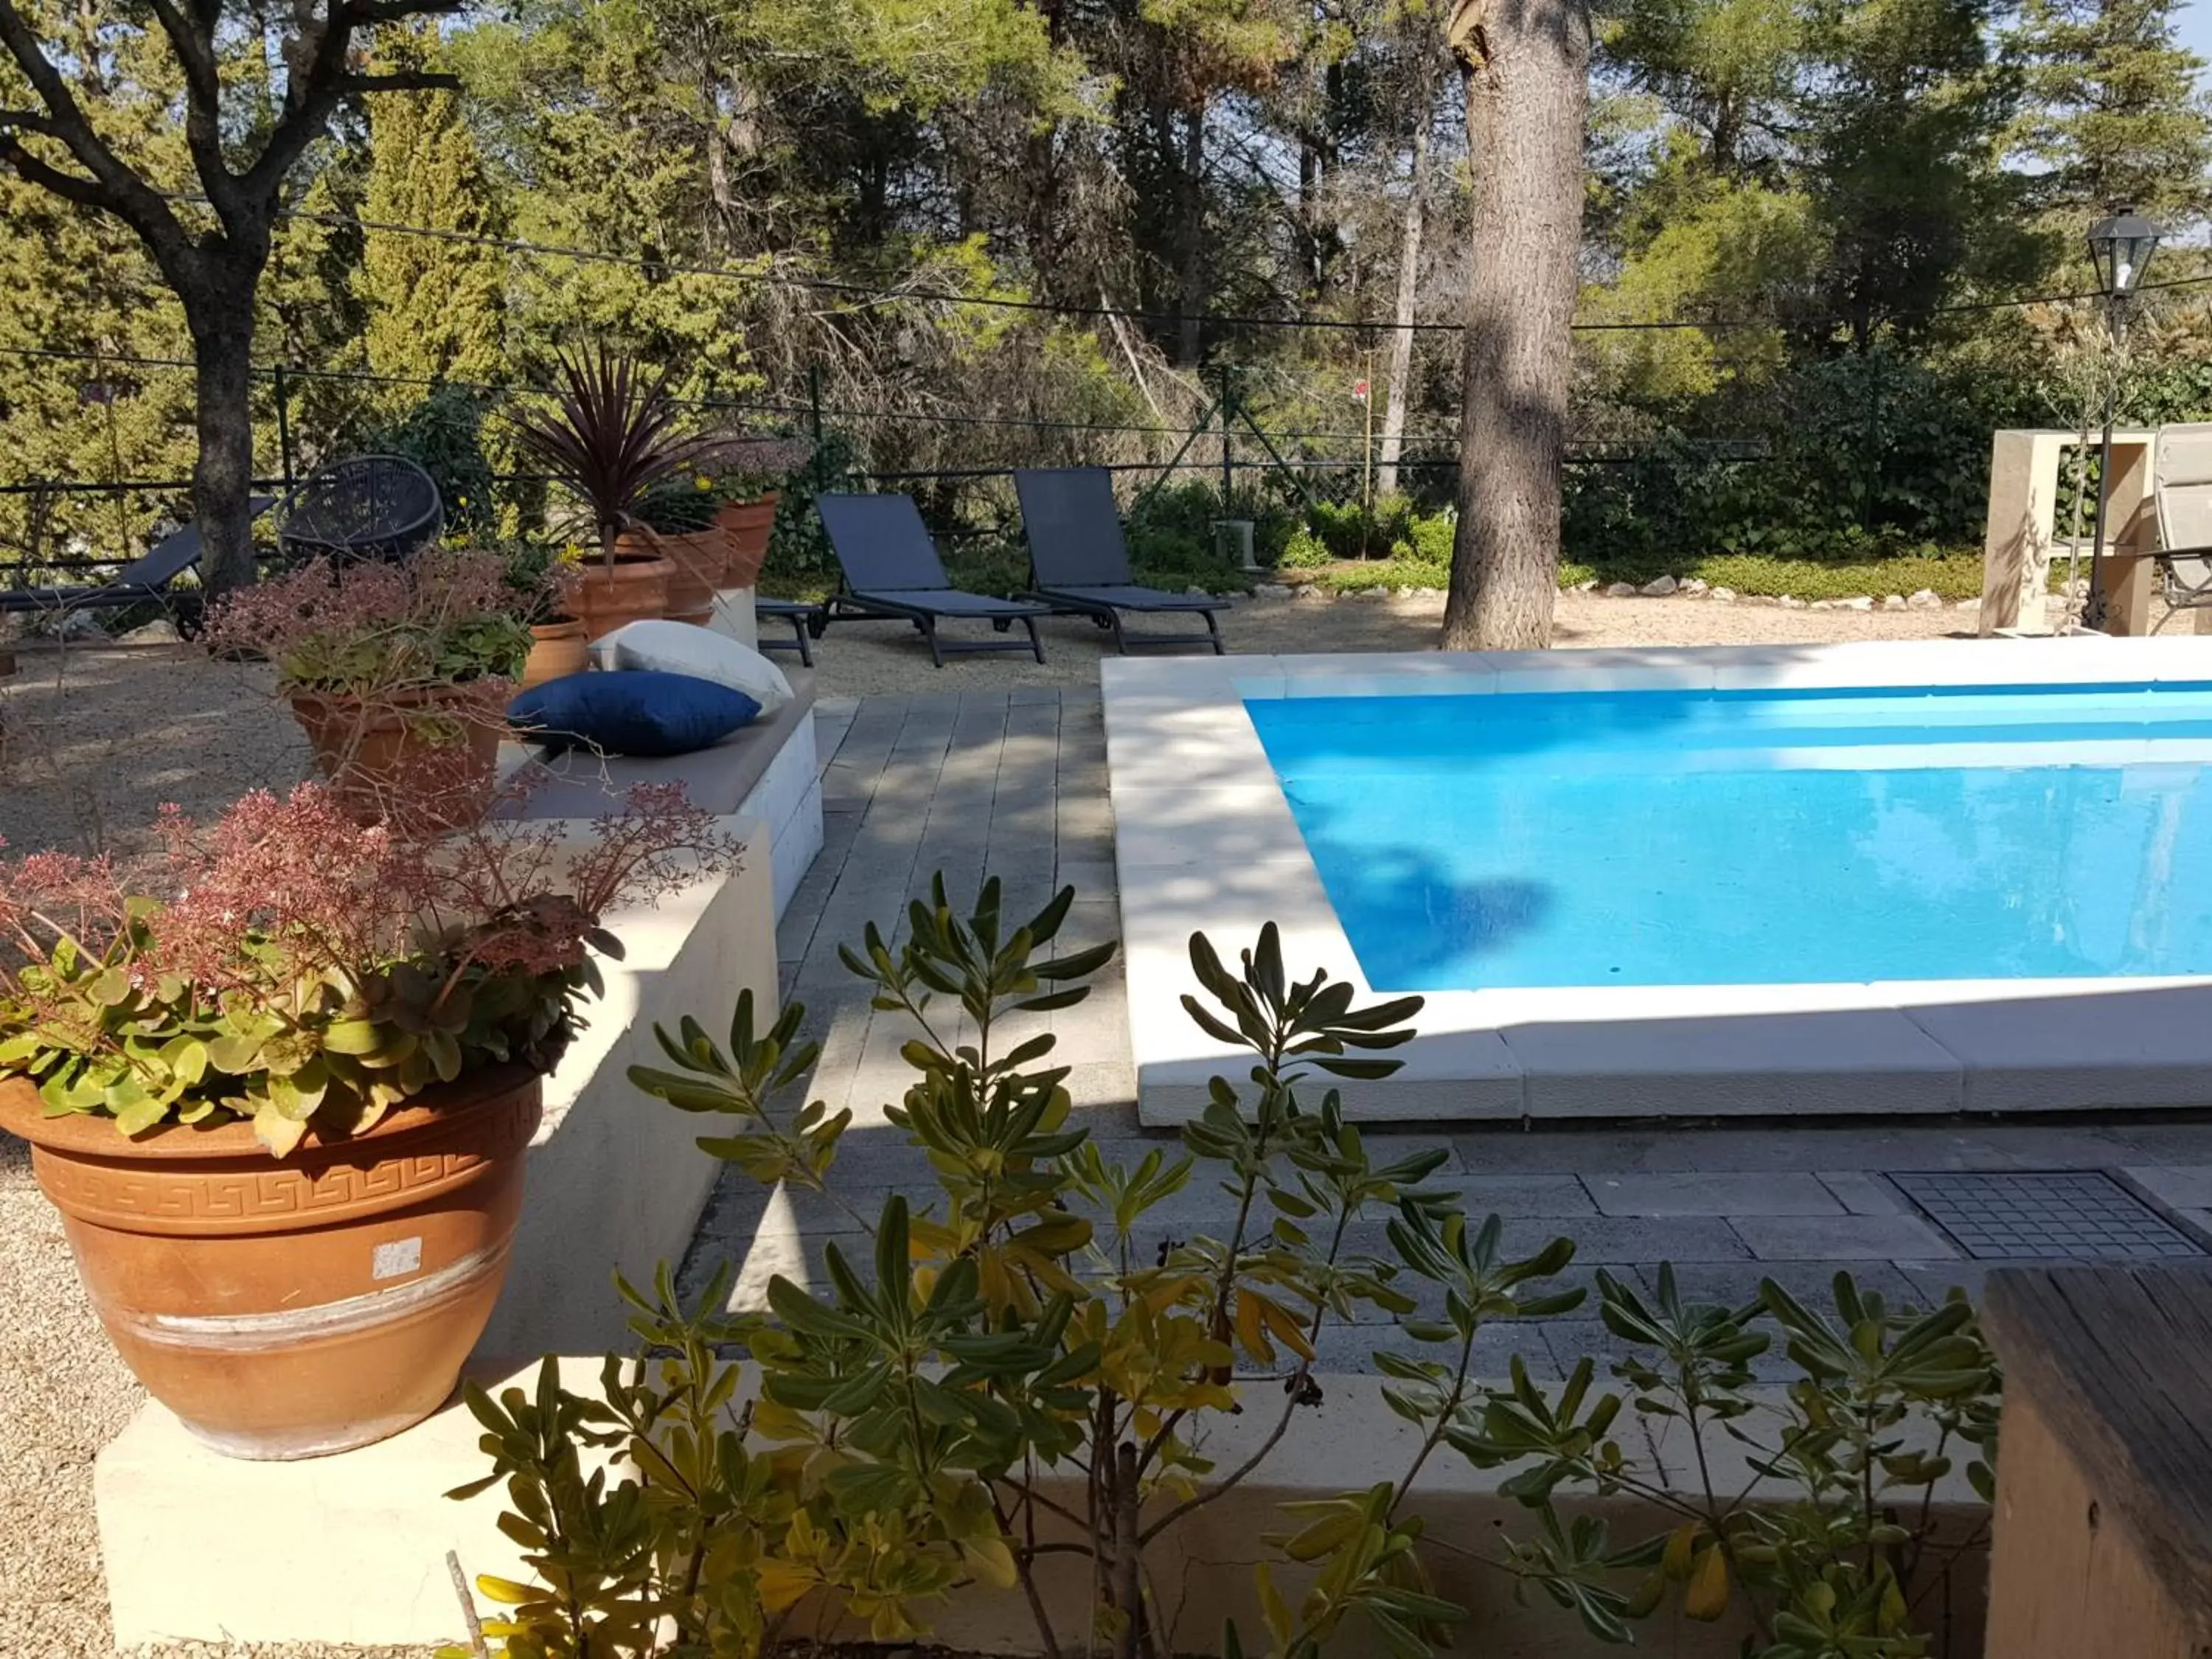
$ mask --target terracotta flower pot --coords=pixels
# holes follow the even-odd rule
[[[671,620],[703,627],[712,617],[714,593],[726,562],[725,536],[719,528],[692,533],[660,534],[656,538],[658,549],[673,567],[669,583],[665,617]]]
[[[532,626],[532,646],[517,689],[528,690],[551,680],[584,671],[587,668],[589,636],[581,620],[565,618]]]
[[[60,1213],[85,1286],[112,1342],[142,1383],[198,1438],[228,1456],[287,1460],[337,1452],[390,1437],[427,1416],[445,1401],[489,1316],[503,1279],[521,1201],[526,1153],[540,1115],[540,1078],[525,1067],[494,1067],[431,1091],[354,1139],[324,1143],[314,1130],[283,1160],[266,1154],[243,1121],[206,1129],[169,1125],[129,1140],[106,1117],[46,1117],[27,1080],[0,1079],[0,1127],[33,1142],[33,1173]]]
[[[449,828],[481,820],[492,798],[502,724],[504,681],[435,686],[386,694],[374,699],[302,691],[290,696],[293,710],[313,750],[317,766],[349,814],[364,824],[389,820],[414,827]]]
[[[586,641],[594,641],[631,621],[665,617],[674,565],[644,541],[627,535],[617,541],[611,569],[603,557],[587,556],[580,563],[580,580],[568,605],[585,627]]]
[[[716,512],[715,525],[724,534],[726,562],[718,586],[724,588],[755,586],[769,549],[779,496],[778,492],[770,492],[753,501],[726,503]]]

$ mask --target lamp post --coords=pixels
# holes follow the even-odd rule
[[[2087,234],[2090,255],[2106,303],[2106,325],[2113,347],[2113,362],[2105,384],[2099,489],[2095,508],[2089,592],[2084,605],[2083,626],[2097,630],[2105,627],[2109,603],[2102,573],[2112,469],[2112,437],[2119,352],[2126,336],[2129,307],[2163,234],[2160,227],[2126,204],[2115,204],[2107,216],[2093,225]]]

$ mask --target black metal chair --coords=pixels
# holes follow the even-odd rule
[[[326,557],[338,563],[365,560],[401,561],[440,538],[445,524],[444,505],[434,481],[416,462],[394,455],[363,455],[347,458],[319,469],[292,490],[278,509],[277,534],[280,549],[289,562]]]

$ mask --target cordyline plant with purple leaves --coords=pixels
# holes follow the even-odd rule
[[[669,390],[666,374],[645,369],[632,357],[598,345],[586,351],[559,354],[555,410],[520,413],[511,417],[520,449],[544,465],[585,504],[593,535],[605,561],[611,568],[617,537],[641,526],[640,501],[653,488],[698,465],[714,449],[712,438],[678,433],[685,412]]]
[[[106,1115],[128,1136],[161,1126],[250,1119],[262,1144],[283,1157],[312,1128],[325,1140],[365,1131],[389,1109],[477,1066],[511,1061],[550,1069],[578,1024],[580,1002],[600,986],[592,954],[620,955],[601,920],[616,907],[651,902],[702,876],[736,867],[739,847],[674,786],[640,787],[580,851],[548,823],[488,820],[441,838],[356,823],[327,788],[307,783],[283,798],[257,790],[204,827],[165,808],[160,854],[144,868],[53,851],[0,860],[0,1074],[32,1080],[49,1115]]]

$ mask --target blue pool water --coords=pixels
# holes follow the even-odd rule
[[[1706,984],[2212,973],[2212,684],[1709,693],[1625,692],[1255,700],[1246,706],[1370,983],[1386,991],[1577,985]]]

